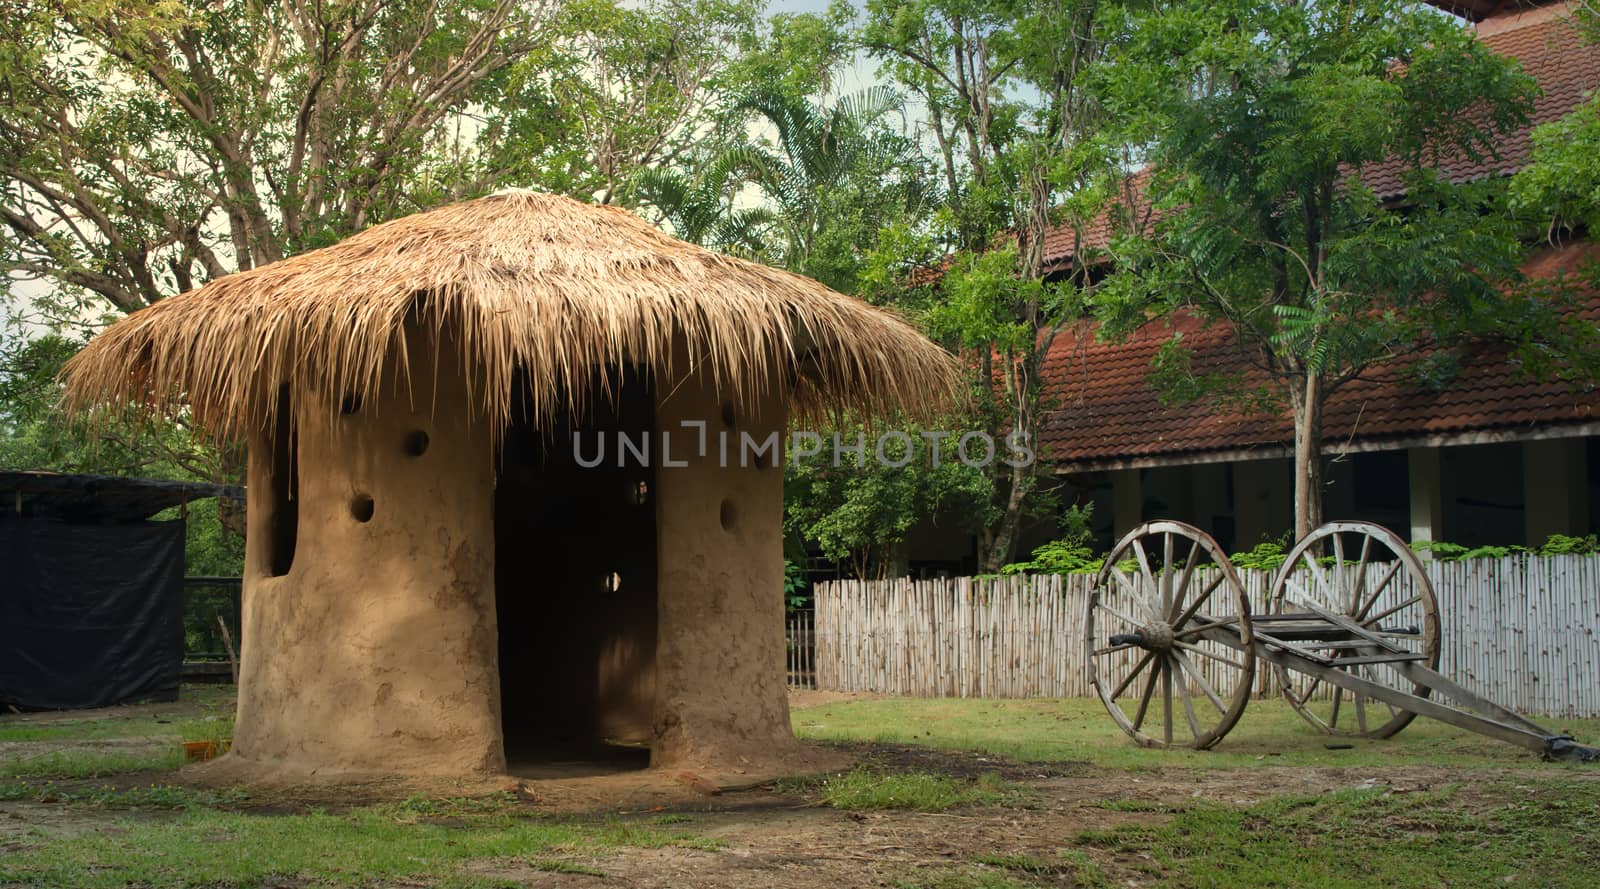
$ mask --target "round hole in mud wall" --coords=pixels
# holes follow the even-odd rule
[[[342,416],[350,416],[355,414],[360,411],[362,404],[362,400],[360,395],[355,393],[350,393],[345,395],[341,401],[340,411]]]
[[[427,451],[430,441],[428,434],[421,430],[415,430],[406,435],[403,446],[405,454],[411,457],[420,457]]]
[[[601,586],[604,592],[611,593],[615,593],[620,589],[621,583],[620,573],[613,572],[603,577]]]
[[[734,529],[737,521],[737,509],[731,500],[722,500],[720,507],[720,522],[723,529],[730,531]]]
[[[371,520],[374,514],[375,506],[373,498],[367,494],[356,494],[351,501],[350,508],[352,516],[359,522],[365,523]]]
[[[721,407],[721,418],[725,426],[731,428],[734,426],[736,418],[732,402],[724,402]]]

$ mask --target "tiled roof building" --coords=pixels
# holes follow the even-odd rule
[[[1600,392],[1529,378],[1493,349],[1485,349],[1443,390],[1422,389],[1379,371],[1337,390],[1325,408],[1325,449],[1330,458],[1325,514],[1330,518],[1366,518],[1411,531],[1413,537],[1476,544],[1540,543],[1548,533],[1587,533],[1599,505],[1600,455]],[[1241,372],[1247,381],[1266,382],[1224,329],[1183,318],[1153,322],[1118,345],[1098,342],[1088,323],[1057,335],[1045,364],[1048,392],[1055,405],[1043,435],[1045,456],[1077,490],[1078,500],[1095,500],[1104,538],[1149,518],[1174,517],[1209,527],[1227,546],[1244,547],[1292,528],[1292,428],[1286,412],[1248,413],[1196,403],[1166,405],[1149,380],[1152,358],[1176,325],[1193,351],[1196,370]],[[1436,4],[1471,21],[1481,40],[1493,51],[1516,58],[1542,88],[1527,126],[1504,137],[1493,161],[1443,156],[1436,165],[1457,182],[1512,174],[1528,162],[1533,127],[1565,117],[1600,85],[1600,46],[1583,43],[1567,16],[1566,4],[1447,2]],[[1600,261],[1600,243],[1581,240],[1534,250],[1524,270],[1533,278],[1570,273],[1584,263]],[[1047,265],[1058,269],[1106,244],[1113,228],[1104,219],[1082,232],[1053,231],[1046,245]],[[1403,198],[1401,163],[1368,167],[1362,179],[1386,200]],[[1153,219],[1141,191],[1146,175],[1129,176],[1121,209],[1143,224]],[[1589,298],[1584,316],[1600,322],[1600,293]]]

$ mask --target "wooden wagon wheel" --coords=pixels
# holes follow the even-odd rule
[[[1231,565],[1213,538],[1198,529],[1172,520],[1146,523],[1125,536],[1109,554],[1087,603],[1085,646],[1088,678],[1115,721],[1142,746],[1210,748],[1236,724],[1251,694],[1256,660],[1251,643],[1248,596]],[[1234,639],[1237,645],[1225,645],[1219,638]]]
[[[1399,648],[1425,656],[1413,663],[1437,669],[1440,651],[1440,625],[1435,595],[1421,562],[1397,534],[1379,525],[1361,522],[1333,522],[1318,528],[1292,548],[1274,581],[1270,596],[1273,614],[1304,613],[1313,608],[1344,616]],[[1417,714],[1340,688],[1310,675],[1276,666],[1276,675],[1285,696],[1306,721],[1327,733],[1387,738],[1402,730]],[[1341,667],[1375,683],[1426,698],[1430,689],[1408,682],[1391,664],[1368,664]],[[1337,661],[1362,655],[1361,649],[1328,647],[1323,650],[1308,642],[1305,647]]]

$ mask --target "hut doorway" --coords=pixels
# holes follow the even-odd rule
[[[657,613],[655,478],[650,459],[639,459],[639,444],[655,439],[655,398],[647,377],[612,373],[610,386],[594,385],[582,414],[540,423],[525,415],[515,418],[505,437],[495,499],[496,591],[502,725],[509,772],[527,776],[571,776],[647,767],[654,705]]]

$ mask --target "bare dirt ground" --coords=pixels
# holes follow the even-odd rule
[[[1082,847],[1073,840],[1082,831],[1167,822],[1176,811],[1202,800],[1243,806],[1278,796],[1315,794],[1350,788],[1381,788],[1400,795],[1471,781],[1475,775],[1452,769],[1410,767],[1386,769],[1276,768],[1206,771],[1179,770],[1132,773],[1086,768],[1044,767],[901,748],[861,749],[877,764],[957,775],[996,772],[1027,785],[1037,794],[1023,808],[977,807],[934,813],[895,811],[844,812],[816,805],[804,797],[762,790],[720,795],[697,805],[671,808],[691,819],[681,826],[723,844],[718,849],[632,849],[596,857],[572,857],[570,862],[601,872],[604,876],[548,872],[546,863],[484,865],[477,872],[537,887],[663,887],[825,889],[895,885],[899,880],[921,883],[942,872],[970,872],[981,859],[1024,856],[1055,865],[1026,875],[1030,885],[1079,886],[1075,865],[1061,853]],[[1095,848],[1092,861],[1113,885],[1144,886],[1159,884],[1134,853]],[[1150,804],[1130,811],[1115,806],[1132,801]],[[1504,799],[1483,798],[1482,806],[1504,805]]]

